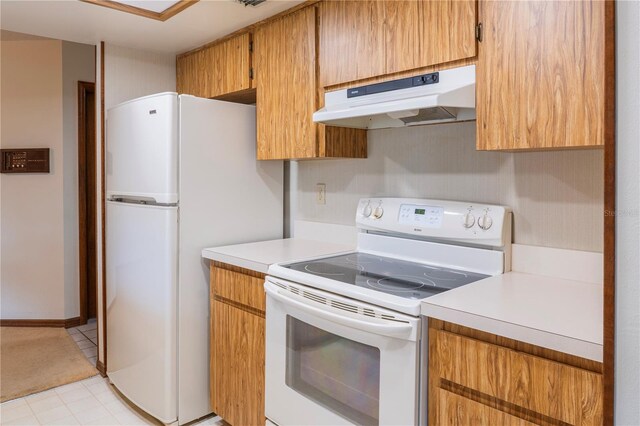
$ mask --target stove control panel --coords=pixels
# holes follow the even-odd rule
[[[400,212],[398,220],[400,224],[420,226],[430,228],[441,228],[444,214],[444,208],[437,206],[418,205],[410,204],[402,204],[400,207]]]
[[[497,247],[501,247],[510,242],[511,236],[511,211],[506,207],[502,206],[442,200],[387,198],[368,198],[359,201],[356,217],[356,224],[361,231],[377,231],[390,233],[409,234],[429,239],[448,240]]]

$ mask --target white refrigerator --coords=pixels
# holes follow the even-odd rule
[[[209,398],[209,282],[208,263],[201,258],[201,249],[212,246],[281,238],[283,226],[283,163],[278,161],[256,162],[255,107],[170,93],[162,93],[129,101],[108,110],[106,129],[106,275],[107,373],[112,383],[130,400],[143,410],[163,422],[184,424],[210,413]]]

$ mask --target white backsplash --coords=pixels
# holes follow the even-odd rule
[[[475,122],[388,129],[369,131],[368,159],[309,161],[298,161],[298,183],[296,220],[353,225],[356,206],[359,198],[374,196],[391,196],[459,200],[509,205],[514,211],[514,243],[601,252],[603,228],[603,150],[586,150],[508,153],[475,151]],[[315,204],[315,183],[326,183],[326,205]]]

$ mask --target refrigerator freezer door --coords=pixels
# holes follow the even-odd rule
[[[106,129],[106,193],[107,199],[118,197],[141,199],[169,204],[178,202],[178,99],[176,93],[163,93],[129,101],[108,110]]]
[[[107,312],[108,343],[107,347],[108,375],[113,383],[122,393],[139,407],[165,423],[171,423],[177,420],[177,281],[178,213],[177,207],[149,206],[117,202],[107,202],[106,218]]]

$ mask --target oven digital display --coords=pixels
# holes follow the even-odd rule
[[[441,228],[444,215],[444,208],[437,206],[417,205],[404,204],[400,206],[398,220],[400,224],[423,228]]]

